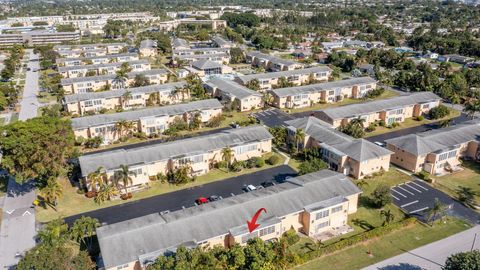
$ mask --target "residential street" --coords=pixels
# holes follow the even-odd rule
[[[26,120],[37,116],[38,107],[40,106],[37,97],[39,90],[38,79],[39,81],[39,68],[38,55],[34,54],[32,49],[27,49],[26,51],[29,55],[28,67],[30,70],[26,71],[26,77],[23,95],[20,105],[21,106],[19,116],[19,120]]]
[[[224,198],[232,196],[232,193],[236,195],[244,193],[243,189],[249,184],[257,186],[266,181],[282,182],[288,176],[295,176],[296,172],[289,166],[283,165],[274,168],[268,169],[253,173],[239,176],[203,185],[181,190],[160,195],[116,206],[101,209],[69,217],[65,219],[68,224],[72,224],[76,219],[82,216],[88,216],[96,218],[102,223],[111,224],[154,213],[158,213],[166,210],[173,211],[182,209],[182,206],[186,207],[190,207],[194,206],[194,201],[200,197],[208,197],[212,195],[222,196]]]
[[[20,185],[16,183],[14,179],[10,179],[7,194],[4,200],[4,204],[0,232],[0,269],[13,267],[20,260],[18,255],[23,253],[35,245],[35,211],[30,207],[35,198],[34,188],[28,184]],[[38,101],[36,96],[39,90],[38,83],[38,72],[32,72],[40,68],[38,61],[31,60],[38,60],[38,56],[33,54],[33,50],[30,49],[25,52],[30,54],[30,60],[28,64],[30,71],[27,71],[25,87],[23,97],[20,103],[21,107],[19,116],[19,120],[26,120],[37,116]]]
[[[480,226],[475,226],[473,228],[438,241],[413,250],[391,258],[365,268],[363,270],[417,270],[420,268],[430,270],[440,270],[448,257],[452,254],[460,252],[469,251],[473,248],[478,250],[480,247],[480,235],[475,234],[480,234]],[[475,236],[478,238],[474,241]]]

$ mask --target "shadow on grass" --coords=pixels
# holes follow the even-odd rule
[[[354,225],[359,227],[366,231],[371,230],[375,228],[375,226],[371,225],[368,221],[361,219],[353,219],[352,222]]]

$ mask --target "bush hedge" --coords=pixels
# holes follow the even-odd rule
[[[270,156],[267,160],[267,163],[270,165],[275,165],[279,163],[280,162],[280,158],[276,155],[274,155]]]

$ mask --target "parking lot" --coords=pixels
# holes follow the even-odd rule
[[[286,121],[295,119],[296,118],[278,109],[272,108],[270,109],[254,113],[251,114],[256,118],[264,125],[269,127],[284,126],[285,126],[284,122]]]
[[[467,220],[473,223],[479,223],[480,215],[473,210],[456,201],[444,193],[432,187],[426,183],[418,179],[414,179],[414,180],[392,187],[391,191],[391,195],[393,199],[393,203],[402,209],[406,213],[417,218],[423,222],[428,222],[428,212],[433,206],[436,198],[437,199],[448,207],[447,214],[453,216]]]

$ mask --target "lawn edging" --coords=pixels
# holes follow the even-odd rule
[[[301,255],[302,257],[302,264],[297,265],[296,267],[299,267],[323,256],[330,255],[336,252],[349,248],[356,246],[365,242],[385,235],[397,230],[414,225],[417,221],[417,218],[409,217],[399,222],[393,223],[386,226],[378,227],[368,231],[343,239],[336,242],[320,248],[318,250],[314,250]]]

